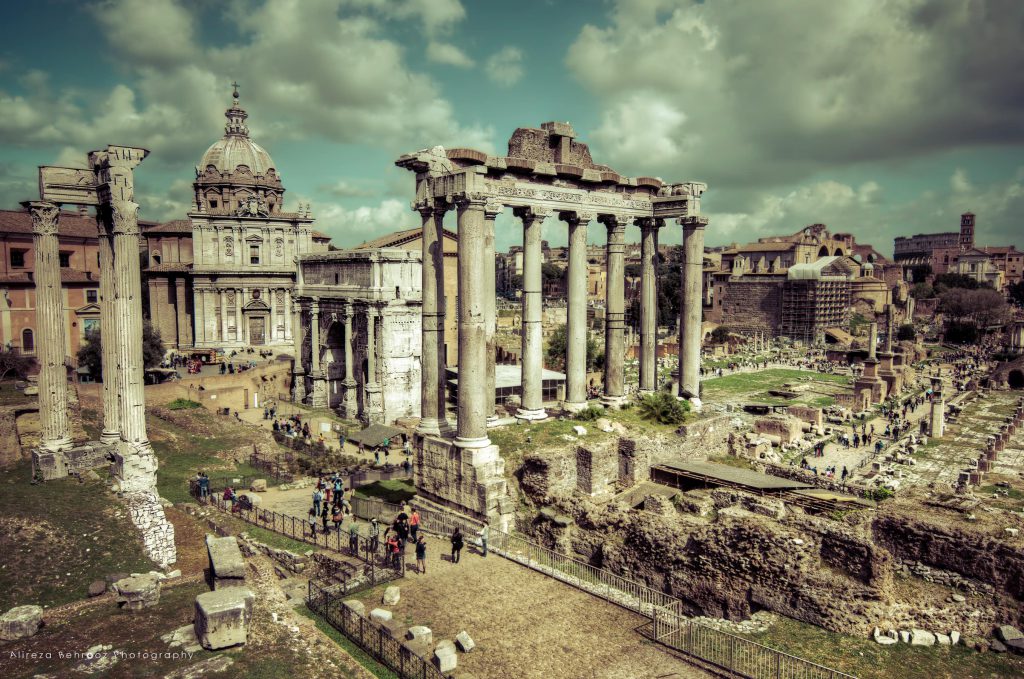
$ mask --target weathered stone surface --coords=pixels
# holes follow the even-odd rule
[[[230,657],[226,655],[218,655],[199,662],[188,667],[177,670],[169,674],[165,675],[164,679],[197,679],[207,674],[214,674],[226,671],[233,664],[234,660]]]
[[[96,580],[89,584],[87,593],[88,597],[94,597],[99,596],[105,593],[107,589],[107,583],[102,580]]]
[[[237,581],[244,581],[245,573],[245,562],[238,545],[235,536],[219,537],[207,535],[207,545],[211,572],[216,588],[218,584],[226,585],[237,584]],[[236,581],[236,583],[223,582],[232,580]]]
[[[183,651],[195,653],[201,651],[202,647],[197,637],[194,624],[187,624],[165,635],[161,636],[161,640],[168,644],[171,648],[176,648],[180,647]]]
[[[111,652],[113,648],[111,645],[96,645],[87,649],[85,653],[85,659],[74,668],[75,672],[89,675],[106,672],[108,670],[118,662],[119,658],[116,654]]]
[[[382,623],[391,620],[393,616],[392,612],[385,609],[376,608],[370,611],[370,619],[379,623]]]
[[[1024,634],[1018,629],[1010,625],[1001,625],[996,628],[995,633],[996,638],[1005,643],[1012,640],[1024,638]]]
[[[428,627],[424,626],[414,626],[409,628],[407,635],[408,639],[422,642],[426,644],[433,644],[432,630]]]
[[[910,644],[914,646],[930,646],[936,644],[936,638],[934,634],[928,631],[920,629],[912,629],[910,632]]]
[[[400,588],[397,586],[387,586],[382,597],[382,602],[384,605],[393,606],[399,603],[400,599]]]
[[[950,632],[950,640],[952,645],[956,645],[960,642],[961,636],[959,631],[954,630]]]
[[[1002,642],[997,639],[991,641],[990,650],[996,653],[1003,653],[1008,650],[1006,645]]]
[[[138,611],[153,606],[159,602],[160,594],[160,579],[157,575],[150,573],[128,577],[118,581],[112,586],[117,594],[117,601],[123,608],[134,611]]]
[[[267,481],[264,479],[254,479],[250,485],[249,490],[255,492],[265,492],[267,489]]]
[[[203,593],[195,598],[195,627],[196,635],[203,647],[209,650],[216,650],[242,644],[247,641],[249,623],[251,619],[255,596],[249,589],[233,587],[226,589]]]
[[[458,649],[465,653],[472,651],[475,647],[475,643],[465,630],[455,636],[455,643]]]
[[[365,605],[361,601],[353,599],[342,601],[343,606],[344,606],[357,615],[365,617]]]
[[[939,633],[935,634],[937,644],[942,645],[951,645],[951,640],[949,636],[945,634]]]
[[[450,640],[442,640],[435,646],[433,662],[442,673],[450,672],[456,668],[457,662],[457,656],[455,644]]]
[[[30,637],[36,633],[42,624],[43,609],[36,605],[27,605],[11,608],[0,619],[0,639],[10,641]]]
[[[412,655],[428,661],[430,660],[433,651],[431,643],[427,643],[415,640],[407,640],[402,642],[402,646]]]

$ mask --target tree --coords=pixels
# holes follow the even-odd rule
[[[945,291],[956,288],[971,290],[978,289],[983,287],[992,288],[987,283],[983,284],[967,275],[955,273],[947,273],[936,276],[932,283],[937,293],[941,295]]]
[[[519,274],[514,274],[509,280],[509,284],[506,293],[509,298],[514,299],[518,297],[517,293],[523,291],[523,277]]]
[[[567,334],[566,325],[559,325],[549,337],[545,357],[547,366],[555,370],[565,371],[565,358],[567,342]],[[588,334],[586,345],[587,361],[587,371],[591,372],[600,369],[604,364],[604,354],[599,348],[596,340]]]
[[[0,380],[6,379],[9,375],[19,379],[25,379],[35,363],[34,359],[21,353],[13,349],[7,349],[0,352]]]
[[[899,326],[896,337],[898,341],[913,341],[916,337],[916,333],[912,323],[907,323]]]
[[[1013,283],[1007,287],[1007,296],[1011,303],[1019,307],[1024,307],[1024,281]]]
[[[724,344],[729,340],[730,330],[726,325],[722,325],[715,328],[710,334],[711,341],[715,344]]]
[[[920,283],[916,283],[911,289],[909,295],[915,299],[929,299],[935,296],[935,289],[927,283],[922,282]]]
[[[79,365],[85,367],[94,379],[102,379],[102,338],[99,328],[95,326],[85,332],[85,342],[80,348],[78,354]],[[143,324],[143,365],[145,369],[158,366],[162,360],[166,351],[159,332],[155,330],[147,319]]]
[[[923,264],[911,267],[912,280],[915,284],[924,283],[932,273],[932,268],[930,264]]]
[[[690,407],[689,402],[678,399],[671,394],[666,392],[644,394],[638,403],[638,412],[643,419],[652,420],[662,424],[683,424]]]

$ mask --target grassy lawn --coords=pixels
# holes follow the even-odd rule
[[[18,405],[34,403],[36,397],[26,397],[22,392],[15,389],[15,381],[11,380],[0,382],[0,406]]]
[[[867,638],[847,636],[827,631],[812,625],[781,617],[767,632],[748,636],[753,640],[783,651],[856,676],[862,679],[970,679],[1016,677],[1024,676],[1024,658],[1008,654],[978,653],[963,646],[949,647],[944,646],[916,647],[901,643],[891,646],[882,646]]]
[[[824,407],[834,403],[834,397],[830,395],[841,391],[850,384],[851,377],[844,375],[834,375],[794,369],[775,368],[758,372],[728,375],[702,381],[702,396],[705,401],[737,400],[742,399],[776,405],[789,405],[802,404],[814,407]],[[784,389],[784,384],[811,385],[813,391],[798,392],[797,398],[790,399],[771,395],[768,391]]]
[[[303,554],[308,551],[319,551],[314,545],[295,540],[279,533],[254,525],[223,512],[218,512],[215,517],[219,523],[231,529],[234,534],[245,532],[254,539],[275,548],[287,550],[299,554]],[[303,522],[298,522],[304,526]]]
[[[311,610],[304,604],[295,608],[296,612],[313,620],[319,630],[323,632],[359,663],[363,667],[372,674],[380,679],[399,679],[398,675],[377,661]],[[347,673],[341,676],[352,676]]]
[[[103,481],[87,481],[80,483],[72,477],[34,486],[29,483],[30,463],[24,462],[0,471],[0,483],[4,483],[0,498],[0,592],[0,611],[20,604],[57,605],[85,598],[89,583],[113,573],[147,572],[156,567],[144,555],[140,538],[119,500],[107,491]]]
[[[413,481],[404,479],[394,479],[374,482],[357,488],[355,494],[365,497],[376,498],[392,504],[400,504],[412,498],[416,493]]]

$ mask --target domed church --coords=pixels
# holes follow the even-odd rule
[[[302,254],[328,251],[329,237],[314,230],[310,206],[299,204],[296,212],[283,212],[285,188],[271,155],[250,137],[246,110],[240,106],[238,89],[235,85],[223,136],[207,149],[195,169],[194,198],[186,220],[176,220],[145,229],[148,262],[145,271],[148,284],[150,316],[169,347],[204,349],[293,349],[293,293],[296,283],[296,258]]]

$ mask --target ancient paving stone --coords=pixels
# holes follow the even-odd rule
[[[247,639],[249,623],[251,619],[255,596],[249,589],[237,587],[229,588],[204,593],[197,596],[195,602],[195,623],[196,635],[203,647],[210,651],[246,643]]]
[[[26,605],[12,608],[0,618],[0,639],[10,641],[30,637],[36,633],[42,624],[43,609],[36,605]]]

